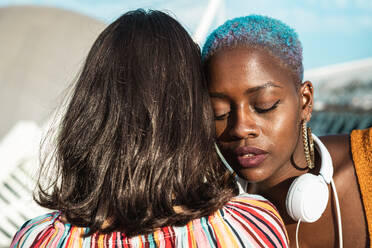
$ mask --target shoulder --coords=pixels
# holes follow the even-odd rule
[[[350,142],[350,135],[348,134],[341,134],[339,135],[330,135],[324,136],[320,138],[322,142],[323,142],[330,154],[336,171],[338,168],[352,163],[351,149]]]
[[[190,247],[190,244],[196,244],[193,246],[208,247],[288,247],[288,240],[286,231],[283,222],[274,206],[261,196],[247,194],[243,194],[233,198],[220,209],[211,215],[200,218],[194,219],[184,226],[174,226],[160,229],[151,236],[153,237],[162,237],[162,239],[168,238],[175,240],[178,247]],[[150,240],[150,238],[145,237],[144,240]]]
[[[354,170],[354,166],[355,160],[361,158],[366,157],[371,157],[372,145],[372,126],[371,128],[362,130],[352,130],[351,134],[331,135],[321,137],[322,142],[324,143],[331,155],[333,163],[335,169],[335,173],[343,171],[343,170],[352,169]]]
[[[224,247],[228,247],[232,244],[236,247],[282,247],[288,247],[288,239],[284,224],[276,208],[268,201],[260,196],[247,194],[243,194],[233,198],[220,209],[211,215],[190,221],[186,226],[181,226],[165,227],[147,235],[141,235],[130,238],[119,232],[112,233],[107,236],[95,234],[89,237],[82,236],[88,229],[63,223],[60,212],[50,213],[33,219],[26,222],[15,235],[10,247],[74,247],[78,245],[84,244],[84,247],[88,247],[104,239],[113,244],[120,246],[123,244],[153,244],[154,248],[158,243],[178,244],[176,246],[189,247],[189,244],[195,244],[209,246],[213,246],[218,244]]]
[[[268,246],[281,247],[288,247],[288,239],[285,227],[283,221],[274,205],[261,196],[249,194],[242,194],[235,197],[228,202],[220,212],[223,216],[223,222],[226,222],[233,233],[238,234],[238,239],[244,237],[249,238],[253,240],[254,247]]]
[[[364,185],[368,188],[370,187],[370,176],[362,177],[360,176],[366,171],[365,175],[371,175],[372,167],[368,166],[368,163],[360,163],[361,160],[365,159],[365,145],[361,145],[366,139],[361,138],[366,132],[372,133],[369,131],[354,130],[350,135],[335,135],[325,136],[321,138],[331,155],[334,169],[333,179],[337,188],[338,195],[344,207],[351,202],[355,205],[361,200],[361,194],[364,190],[360,187]]]
[[[329,135],[321,137],[321,139],[324,144],[329,152],[331,156],[334,170],[333,174],[333,178],[336,185],[340,189],[340,193],[348,191],[348,184],[345,182],[356,182],[357,180],[355,173],[355,169],[351,150],[350,135],[348,134],[341,134],[339,135]]]
[[[253,210],[261,212],[264,212],[277,219],[281,222],[281,218],[278,211],[273,204],[263,197],[259,195],[251,194],[242,194],[233,198],[227,203],[225,207],[229,207],[234,206],[237,211],[241,211],[241,212]]]
[[[65,224],[60,220],[61,216],[61,212],[52,212],[32,219],[24,223],[21,228],[17,231],[10,246],[11,248],[18,247],[39,247],[48,244],[53,241],[55,244],[59,244],[58,239],[66,235],[66,231],[68,232],[71,225]]]
[[[344,227],[347,234],[357,238],[355,230],[359,230],[360,240],[365,240],[365,236],[362,230],[367,230],[367,225],[366,220],[369,221],[372,215],[371,206],[372,206],[371,182],[372,169],[371,165],[372,157],[372,128],[362,130],[353,130],[350,135],[336,135],[323,137],[322,139],[330,153],[334,164],[334,179],[340,201],[343,223],[348,223]]]
[[[351,184],[357,186],[357,181],[354,164],[352,156],[350,138],[350,134],[343,134],[339,135],[330,135],[321,137],[321,139],[324,144],[329,152],[331,156],[334,170],[333,175],[333,179],[337,187],[338,191],[342,199],[342,195],[345,194],[345,197],[348,198],[347,193],[349,190]]]

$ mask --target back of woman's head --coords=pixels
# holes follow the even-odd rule
[[[58,134],[55,162],[58,169],[50,189],[40,186],[37,199],[41,205],[62,211],[71,224],[90,227],[91,233],[96,231],[107,232],[120,229],[130,235],[149,232],[155,228],[166,225],[183,224],[193,218],[208,214],[220,207],[232,194],[232,187],[222,179],[223,169],[216,161],[213,149],[214,132],[212,111],[210,105],[201,65],[200,50],[180,24],[168,15],[158,11],[136,10],[125,14],[110,25],[101,33],[91,48],[70,100]],[[174,209],[174,205],[181,205],[184,211],[177,213]],[[103,221],[108,221],[109,225],[102,227]]]

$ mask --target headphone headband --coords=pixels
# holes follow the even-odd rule
[[[325,146],[321,141],[316,135],[312,134],[313,139],[315,144],[315,146],[319,153],[321,158],[321,167],[319,173],[324,179],[325,180],[327,184],[329,184],[333,176],[333,172],[332,159],[329,152]]]

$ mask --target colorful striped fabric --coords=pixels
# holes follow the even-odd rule
[[[165,248],[172,247],[200,247],[204,248],[213,247],[288,247],[288,237],[282,220],[274,206],[262,197],[255,195],[244,194],[233,198],[221,209],[216,212],[212,215],[191,221],[187,225],[180,227],[163,227],[150,234],[137,236],[129,238],[123,233],[115,232],[108,234],[95,234],[89,237],[82,237],[82,235],[88,228],[78,227],[68,224],[64,224],[61,220],[61,212],[56,212],[50,213],[33,219],[26,222],[16,234],[10,247],[35,247],[42,248],[46,247],[50,248],[61,247],[106,248],[123,247],[150,248],[161,247]]]

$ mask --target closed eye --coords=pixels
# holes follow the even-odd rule
[[[254,107],[256,112],[259,113],[266,113],[273,110],[277,108],[277,107],[280,102],[280,100],[276,101],[271,107],[267,108],[260,108],[256,106]]]
[[[222,115],[215,116],[215,120],[223,120],[228,118],[231,112],[227,112],[229,113],[226,113]]]

